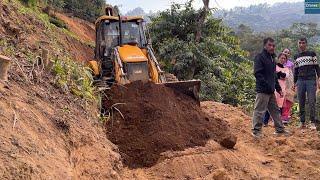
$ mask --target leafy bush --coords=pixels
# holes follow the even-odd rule
[[[79,64],[69,59],[60,59],[56,58],[53,67],[53,71],[56,76],[55,81],[54,81],[57,86],[61,88],[66,92],[70,92],[80,97],[90,100],[96,99],[95,97],[93,83],[93,78],[91,74],[90,69]]]
[[[103,12],[103,8],[105,5],[105,1],[103,0],[76,0],[78,1],[72,0],[64,0],[65,4],[64,9],[65,11],[73,13],[75,16],[91,21],[95,21],[97,17],[101,15]]]
[[[44,0],[46,4],[47,3],[50,7],[51,6],[54,8],[58,9],[62,9],[65,5],[65,4],[64,0]]]
[[[21,1],[31,7],[36,6],[38,2],[38,0],[21,0]]]
[[[49,9],[57,10],[61,10],[68,13],[72,13],[74,16],[87,20],[94,22],[98,16],[102,15],[103,11],[103,7],[104,8],[106,3],[105,0],[19,0],[28,6],[32,7],[36,6],[39,3],[41,6],[46,7]]]

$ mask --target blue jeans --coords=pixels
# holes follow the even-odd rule
[[[300,122],[305,123],[305,109],[306,97],[308,98],[308,102],[310,111],[310,120],[312,123],[316,123],[316,111],[315,107],[316,103],[316,96],[317,84],[316,80],[298,80],[297,82],[297,86],[299,105],[300,112],[299,113],[300,118]]]

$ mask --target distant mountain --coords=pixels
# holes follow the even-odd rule
[[[304,2],[298,2],[294,3],[277,3],[271,6],[265,3],[266,4],[253,5],[249,7],[237,7],[232,9],[228,11],[224,10],[218,10],[213,16],[223,19],[226,24],[236,30],[240,24],[244,24],[251,27],[254,31],[258,32],[262,32],[275,31],[288,28],[294,23],[302,22],[307,23],[309,22],[320,23],[320,15],[308,15],[304,14]]]
[[[142,9],[144,8],[138,7],[129,11],[124,15],[129,16],[144,16],[144,19],[148,22],[150,22],[150,20],[149,16],[153,14],[153,12],[151,11],[148,13],[147,13]]]

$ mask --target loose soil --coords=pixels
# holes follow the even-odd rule
[[[301,130],[296,127],[289,126],[287,129],[293,134],[289,137],[273,135],[274,129],[272,125],[263,129],[264,138],[257,140],[250,135],[251,123],[251,117],[247,115],[240,109],[232,106],[214,102],[201,102],[201,109],[211,118],[216,119],[222,119],[229,123],[231,131],[238,137],[236,146],[232,150],[224,148],[213,140],[209,140],[204,147],[196,147],[190,148],[180,151],[168,151],[161,154],[159,163],[149,168],[139,168],[135,169],[125,168],[123,171],[123,179],[147,180],[150,179],[203,179],[207,180],[236,179],[320,179],[319,167],[320,161],[320,140],[318,132],[307,129]]]
[[[97,120],[97,109],[95,105],[84,101],[68,93],[64,93],[59,89],[52,85],[53,76],[49,75],[43,75],[40,83],[29,83],[21,81],[21,77],[12,69],[9,78],[10,83],[4,84],[0,83],[0,179],[87,179],[91,178],[96,179],[115,179],[120,178],[119,173],[122,167],[121,159],[116,146],[111,143],[106,137],[103,127]]]
[[[113,118],[108,121],[106,125],[108,138],[119,147],[121,153],[124,159],[123,163],[131,168],[142,167],[150,167],[157,163],[161,153],[167,151],[180,151],[191,147],[204,146],[209,139],[213,139],[222,145],[232,149],[236,142],[236,138],[232,135],[226,122],[220,119],[211,118],[202,112],[198,104],[191,98],[163,85],[156,84],[149,82],[144,84],[141,80],[124,86],[119,86],[115,85],[108,93],[108,99],[105,105],[106,109],[111,109]]]

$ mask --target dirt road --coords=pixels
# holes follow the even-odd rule
[[[234,150],[229,150],[222,147],[214,141],[210,141],[203,147],[192,148],[176,152],[163,152],[157,164],[150,168],[124,169],[124,179],[319,179],[320,177],[320,143],[318,133],[314,131],[308,130],[302,131],[293,127],[287,128],[294,134],[289,137],[277,137],[273,135],[274,130],[271,126],[264,129],[265,138],[258,141],[254,140],[250,135],[250,127],[251,119],[237,108],[218,103],[210,102],[202,102],[202,110],[212,117],[224,119],[228,122],[233,133],[237,134],[238,140]]]

